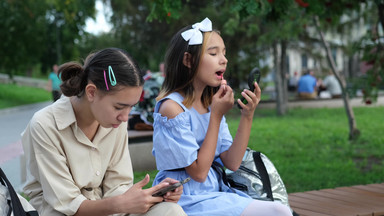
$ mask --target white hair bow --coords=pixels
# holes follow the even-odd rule
[[[212,31],[212,22],[207,18],[205,18],[202,22],[193,24],[192,27],[192,29],[187,30],[181,33],[181,34],[185,41],[189,41],[188,45],[195,45],[202,44],[203,40],[203,36],[202,32]]]

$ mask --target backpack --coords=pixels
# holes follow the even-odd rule
[[[254,199],[264,200],[271,201],[278,201],[285,205],[289,207],[288,196],[285,186],[280,176],[272,162],[263,153],[255,151],[249,148],[247,148],[241,164],[238,170],[234,171],[226,169],[226,176],[227,180],[231,187],[237,189],[246,193]]]
[[[27,200],[23,197],[16,193],[13,187],[7,178],[5,174],[1,168],[0,169],[0,215],[15,216],[38,216],[37,212]]]

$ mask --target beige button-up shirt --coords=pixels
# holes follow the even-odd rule
[[[24,189],[24,193],[31,198],[30,202],[38,211],[41,216],[72,215],[76,213],[81,203],[86,199],[93,200],[122,194],[133,185],[133,174],[130,155],[128,149],[128,140],[127,123],[122,123],[117,129],[99,127],[93,141],[90,141],[78,126],[72,106],[68,97],[63,97],[51,105],[35,113],[22,135],[22,142],[26,159],[27,173],[27,179]]]

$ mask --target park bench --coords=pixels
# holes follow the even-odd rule
[[[130,153],[133,169],[135,172],[138,171],[145,171],[156,170],[156,165],[154,156],[152,154],[153,141],[152,140],[153,135],[153,131],[146,131],[128,130],[128,141],[129,145],[128,145]]]
[[[359,185],[348,187],[340,187],[332,189],[326,189],[294,193],[289,194],[289,201],[291,208],[301,216],[384,216],[384,183],[378,184]]]

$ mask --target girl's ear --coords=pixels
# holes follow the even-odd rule
[[[191,68],[191,54],[187,52],[185,52],[183,58],[183,63],[186,67]]]
[[[92,102],[94,100],[96,93],[97,88],[93,83],[89,83],[85,88],[85,94],[88,100],[88,101]]]

